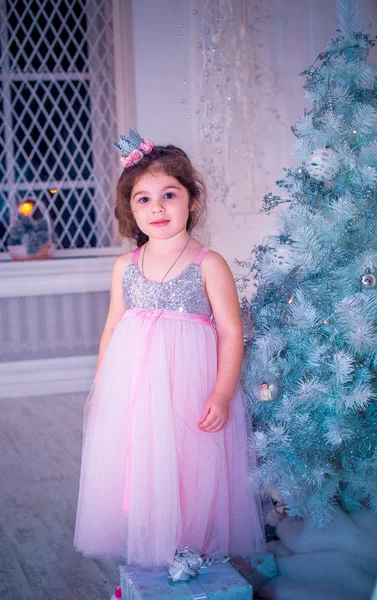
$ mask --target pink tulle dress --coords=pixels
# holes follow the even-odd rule
[[[226,556],[245,555],[264,550],[264,534],[258,497],[248,484],[248,470],[255,460],[248,444],[243,402],[239,388],[230,403],[230,417],[225,427],[217,433],[206,433],[197,428],[203,406],[215,388],[217,370],[217,338],[210,305],[205,297],[199,264],[208,249],[202,248],[193,261],[178,277],[163,283],[152,282],[143,277],[137,266],[140,249],[135,250],[124,276],[124,294],[127,310],[113,333],[85,407],[83,452],[74,546],[85,555],[123,559],[129,564],[162,565],[172,560],[176,550],[186,545],[208,554],[219,552]]]

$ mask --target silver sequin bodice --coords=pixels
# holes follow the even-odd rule
[[[183,272],[175,278],[165,282],[161,283],[150,281],[143,277],[138,268],[137,264],[131,263],[126,269],[123,280],[123,285],[124,297],[127,309],[157,309],[177,311],[200,315],[209,318],[212,316],[212,310],[206,298],[203,286],[200,270],[200,265],[195,263],[189,264]]]

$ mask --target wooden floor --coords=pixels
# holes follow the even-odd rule
[[[78,488],[82,433],[82,416],[85,396],[81,394],[49,397],[0,400],[0,598],[8,600],[108,600],[119,583],[118,563],[114,561],[103,561],[86,558],[75,552],[72,546]]]

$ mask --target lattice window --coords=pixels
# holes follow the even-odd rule
[[[115,107],[113,33],[112,26],[112,3],[107,0],[7,0],[0,3],[0,251],[5,251],[11,214],[18,201],[25,196],[32,196],[43,201],[52,219],[60,248],[101,247],[113,244],[114,226],[111,204],[117,168],[116,156],[112,151],[112,140],[117,139]]]

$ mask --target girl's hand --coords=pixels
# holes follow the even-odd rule
[[[205,432],[210,432],[212,433],[220,431],[225,425],[229,416],[229,399],[226,398],[218,394],[214,393],[210,397],[205,404],[203,408],[203,412],[200,420],[198,424],[199,429]]]

